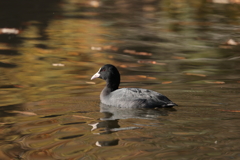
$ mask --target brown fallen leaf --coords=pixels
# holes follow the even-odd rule
[[[73,117],[84,119],[92,119],[94,118],[83,116],[77,115],[73,115]]]
[[[171,81],[166,81],[162,82],[162,84],[169,84],[173,82]]]
[[[238,45],[239,43],[233,40],[234,39],[230,39],[225,43],[228,45]]]
[[[24,111],[11,111],[11,113],[16,113],[26,115],[32,116],[37,115],[36,113]]]
[[[54,52],[52,50],[44,49],[39,48],[35,50],[37,50],[37,52],[45,54],[48,54]]]
[[[116,47],[112,47],[111,50],[116,51],[118,51],[118,48]]]
[[[230,112],[240,112],[240,110],[226,110],[218,109],[219,111]]]
[[[155,61],[147,60],[139,60],[136,62],[141,63],[147,63],[161,65],[166,65],[166,63],[159,63]]]
[[[156,61],[148,60],[139,60],[138,63],[147,63],[156,64],[157,62]]]
[[[100,2],[98,1],[89,1],[89,3],[92,7],[97,8],[100,6]]]
[[[109,45],[110,46],[103,46],[103,49],[105,50],[109,50],[113,47]]]
[[[95,46],[91,46],[91,50],[101,51],[102,49],[102,47]]]
[[[140,55],[151,56],[152,54],[153,53],[143,52],[138,52],[134,50],[130,50],[126,49],[122,52],[136,55]]]
[[[127,53],[133,54],[137,52],[134,50],[130,50],[126,49],[122,52]]]
[[[120,65],[119,67],[123,68],[127,68],[127,66],[125,65]]]
[[[77,52],[68,52],[67,54],[69,55],[78,56],[80,54]]]
[[[88,81],[85,83],[90,84],[95,84],[97,83]]]
[[[221,45],[220,44],[219,48],[226,49],[231,49],[232,47],[233,46]]]
[[[57,66],[64,67],[65,65],[66,64],[58,63],[53,63],[52,66]]]
[[[157,78],[153,77],[147,77],[147,79],[150,79],[155,80]]]
[[[19,88],[24,88],[24,86],[18,85],[14,85],[14,87]]]
[[[199,133],[200,132],[196,132],[192,131],[193,132],[189,131],[191,132],[172,132],[172,134],[176,135],[180,135],[184,136],[185,134],[185,136],[188,135],[198,135]]]
[[[185,75],[191,75],[196,76],[205,77],[207,76],[203,74],[191,73],[185,73]]]
[[[140,78],[147,78],[147,76],[143,75],[136,75]]]
[[[13,28],[0,28],[0,34],[19,34],[20,32],[20,30]]]
[[[225,84],[225,82],[221,81],[205,81],[206,83],[210,83],[221,84]]]
[[[151,56],[152,54],[153,53],[143,52],[137,52],[134,54],[138,55],[142,55]]]
[[[119,48],[114,46],[103,46],[103,49],[106,50],[118,51]]]

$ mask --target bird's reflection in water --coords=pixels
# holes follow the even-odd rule
[[[115,140],[105,141],[98,141],[96,142],[96,146],[100,147],[107,146],[114,146],[118,145],[119,141],[119,139],[113,139]]]
[[[100,106],[100,112],[104,113],[106,117],[100,119],[103,120],[109,120],[126,119],[132,118],[145,119],[156,119],[160,117],[161,116],[168,116],[169,112],[176,111],[176,109],[172,108],[168,108],[150,109],[139,109],[123,108],[119,108],[112,106],[105,105],[101,103]]]
[[[93,133],[95,134],[109,134],[116,131],[120,128],[120,125],[118,124],[118,120],[103,120],[105,121],[96,122],[98,123],[88,124],[91,125],[93,128],[90,130],[95,132]]]
[[[125,127],[124,128],[119,125],[119,120],[124,119],[134,118],[137,119],[156,119],[162,116],[168,116],[169,112],[172,112],[177,110],[173,108],[163,109],[165,108],[157,109],[136,109],[118,108],[101,104],[100,105],[100,112],[104,113],[104,117],[99,119],[102,121],[92,124],[88,124],[94,127],[90,130],[95,134],[101,135],[104,134],[110,134],[114,132],[125,130],[130,130],[142,128],[140,127],[133,126]],[[96,146],[111,146],[118,145],[119,139],[113,139],[115,140],[99,141],[96,142]]]

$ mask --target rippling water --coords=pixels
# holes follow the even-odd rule
[[[239,46],[240,42],[239,29],[239,14],[240,4],[235,0],[225,4],[218,0],[193,2],[177,1],[170,2],[166,1],[151,0],[127,2],[123,0],[116,1],[69,1],[57,0],[49,1],[41,0],[37,2],[28,0],[21,2],[11,0],[0,2],[0,114],[0,160],[21,159],[27,160],[66,159],[72,160],[89,159],[142,159],[168,159],[180,160],[193,159],[240,159],[240,108],[239,89],[240,79]],[[102,65],[108,63],[116,65],[121,73],[121,87],[138,87],[151,89],[159,92],[167,96],[180,106],[170,109],[136,110],[108,107],[100,104],[99,95],[106,82],[99,79],[90,82],[91,77]]]

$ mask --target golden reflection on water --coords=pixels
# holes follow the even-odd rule
[[[0,107],[0,160],[17,159],[119,159],[177,159],[181,158],[190,159],[239,159],[239,153],[239,82],[239,42],[232,22],[238,14],[236,5],[221,6],[206,2],[186,2],[170,3],[166,1],[148,1],[137,4],[122,1],[105,3],[96,1],[86,2],[62,2],[54,7],[61,8],[61,12],[54,8],[51,14],[56,16],[45,15],[46,21],[29,19],[19,31],[16,35],[6,35],[0,32]],[[102,65],[107,63],[115,64],[120,69],[122,82],[121,87],[141,87],[158,91],[166,95],[180,106],[172,110],[118,110],[99,105],[99,95],[106,82],[97,79],[94,83],[89,79]],[[225,17],[224,26],[221,17],[228,13],[221,10],[224,8],[232,11],[230,16]],[[230,43],[226,38],[232,35],[235,43]],[[219,14],[214,17],[215,11]]]

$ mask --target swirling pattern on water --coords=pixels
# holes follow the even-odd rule
[[[239,87],[240,80],[239,67],[239,46],[240,42],[237,28],[239,24],[239,5],[233,4],[219,4],[221,1],[197,1],[191,2],[179,1],[175,3],[156,0],[136,2],[116,1],[88,1],[84,2],[55,0],[49,2],[24,0],[25,3],[9,0],[0,2],[0,74],[0,160],[19,159],[29,160],[54,159],[67,159],[71,160],[86,159],[121,159],[126,160],[143,159],[240,159],[240,148]],[[99,95],[105,82],[98,80],[91,82],[90,77],[105,63],[111,63],[117,66],[121,73],[121,87],[141,87],[157,91],[164,94],[180,106],[169,109],[135,110],[127,109],[117,109],[100,104]]]

